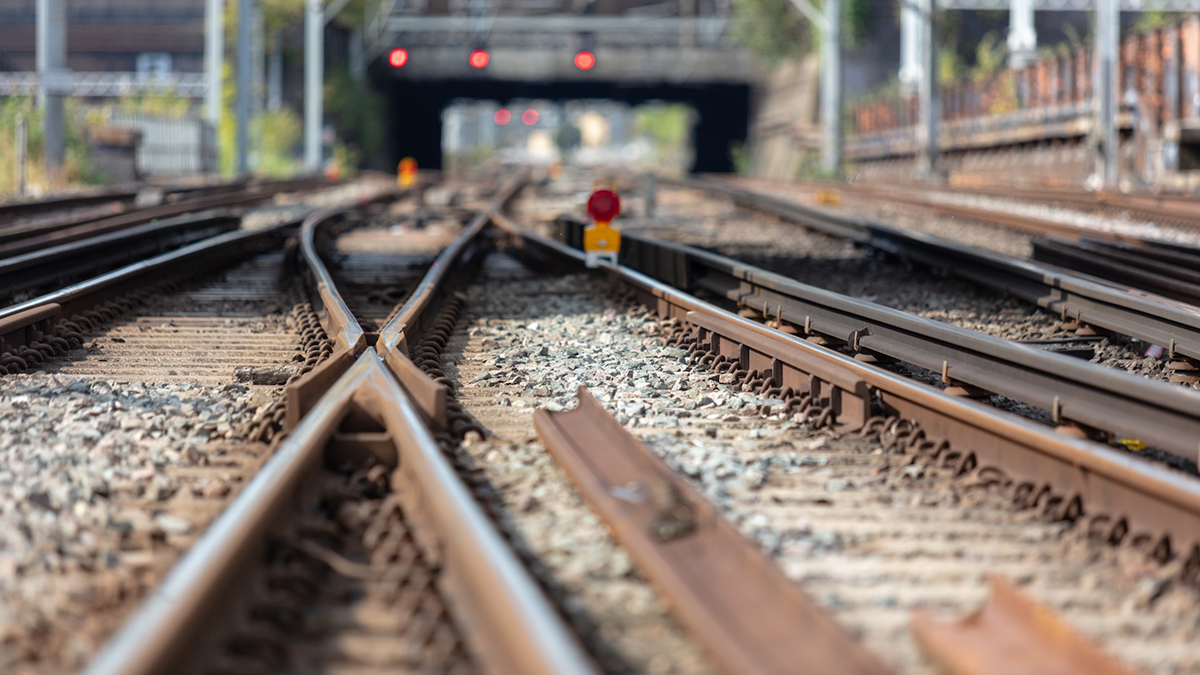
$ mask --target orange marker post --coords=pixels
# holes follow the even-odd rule
[[[584,234],[584,249],[588,268],[598,267],[603,263],[616,266],[618,260],[621,236],[620,232],[609,225],[620,213],[620,201],[610,184],[598,185],[588,201],[588,212],[594,220],[594,224],[586,228]]]
[[[397,171],[397,184],[399,188],[404,189],[411,188],[416,182],[418,171],[417,163],[415,159],[411,157],[406,157],[400,161]]]

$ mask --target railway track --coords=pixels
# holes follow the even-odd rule
[[[64,338],[60,317],[82,316],[198,251],[242,256],[242,266],[176,293],[177,317],[162,309],[93,338],[98,352],[25,364],[41,377],[108,377],[101,355],[141,363],[140,333],[175,335],[214,303],[239,317],[231,325],[196,322],[193,330],[283,334],[302,344],[303,367],[290,370],[266,357],[239,371],[248,379],[287,376],[247,416],[241,435],[266,450],[203,524],[190,524],[188,546],[167,547],[162,581],[87,668],[90,673],[324,670],[364,672],[776,672],[797,667],[826,673],[930,672],[987,647],[949,637],[971,629],[944,621],[967,613],[987,594],[986,573],[1015,579],[1021,592],[997,581],[990,610],[1027,627],[1030,594],[1127,664],[1155,671],[1200,672],[1186,637],[1194,616],[1200,493],[1193,478],[929,387],[699,300],[673,252],[632,237],[639,266],[654,257],[662,282],[627,266],[587,273],[578,250],[520,227],[505,209],[521,182],[511,181],[492,192],[455,237],[457,213],[432,217],[402,202],[325,209],[309,215],[299,229],[294,268],[305,281],[274,288],[286,301],[256,296],[273,269],[291,268],[279,246],[295,224],[219,236],[102,280],[0,314],[6,343],[44,354]],[[1085,641],[1068,654],[1023,633],[1007,648],[1118,668]],[[809,322],[800,325],[832,345],[836,330]],[[933,608],[938,618],[913,618],[917,607]],[[213,381],[232,363],[219,353]],[[265,327],[253,315],[276,307]]]
[[[1200,313],[1193,307],[1059,268],[1045,266],[937,237],[904,231],[874,222],[825,209],[815,208],[713,181],[703,180],[682,183],[691,189],[703,188],[730,198],[743,207],[784,219],[810,229],[935,270],[941,270],[966,281],[1002,292],[1044,309],[1061,318],[1161,346],[1180,370],[1194,371],[1200,348]]]

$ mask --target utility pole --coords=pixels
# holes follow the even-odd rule
[[[251,41],[251,33],[253,17],[252,4],[255,0],[238,0],[238,24],[236,110],[236,172],[239,177],[244,176],[248,173],[248,148],[249,136],[251,57],[252,48]]]
[[[935,15],[935,0],[919,0],[920,18],[922,24],[923,62],[923,76],[920,81],[919,90],[920,135],[923,146],[919,161],[919,174],[925,178],[932,178],[936,175],[939,152],[939,131],[940,99],[938,93],[938,75]]]
[[[325,20],[321,0],[306,0],[305,36],[305,154],[306,166],[310,172],[320,172],[323,162],[322,142],[323,110],[323,44]]]
[[[824,0],[825,12],[819,10],[808,0],[790,0],[793,6],[808,18],[811,23],[822,35],[821,73],[820,84],[822,128],[822,170],[840,178],[842,171],[841,107],[841,79],[840,0]]]
[[[67,68],[66,29],[67,22],[65,0],[37,0],[36,33],[36,62],[39,79],[39,104],[43,107],[44,133],[43,144],[47,184],[52,185],[60,176],[65,154],[65,98],[70,89],[69,72]]]
[[[842,173],[842,140],[841,117],[842,102],[841,83],[842,74],[841,55],[841,37],[840,0],[824,0],[823,6],[824,24],[821,60],[822,67],[821,84],[821,102],[823,127],[822,150],[822,170],[839,179]]]
[[[262,0],[256,0],[252,8],[251,37],[251,94],[250,117],[252,132],[250,139],[250,151],[248,155],[248,163],[252,171],[260,167],[263,129],[262,116],[265,106],[266,86],[265,31]]]
[[[206,0],[205,72],[207,87],[205,102],[205,118],[212,126],[215,133],[219,133],[222,111],[222,87],[224,38],[223,14],[224,0]]]
[[[1118,187],[1119,177],[1118,157],[1119,151],[1119,139],[1116,121],[1116,60],[1119,44],[1120,8],[1119,0],[1095,0],[1096,21],[1094,86],[1095,126],[1094,132],[1099,156],[1098,172],[1104,188],[1110,189]]]

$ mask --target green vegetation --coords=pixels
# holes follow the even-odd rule
[[[36,107],[33,97],[11,96],[0,100],[0,156],[7,160],[0,162],[0,194],[9,194],[15,192],[17,185],[17,171],[16,125],[19,116],[26,120],[27,148],[26,181],[29,188],[47,191],[43,152],[44,128],[41,110]],[[95,174],[90,162],[83,121],[83,111],[69,98],[66,105],[65,156],[62,175],[54,180],[58,183],[85,184],[95,184],[98,178]]]
[[[346,146],[343,151],[346,158],[355,160],[349,165],[341,165],[344,170],[363,161],[377,168],[382,168],[382,154],[385,138],[384,118],[377,112],[384,109],[382,98],[363,81],[357,81],[345,70],[328,72],[324,92],[325,113],[331,118]]]
[[[785,59],[809,52],[820,41],[820,33],[789,0],[732,0],[732,35],[734,40],[748,49],[772,69]],[[870,0],[843,0],[841,28],[844,49],[854,49],[867,35],[873,14]]]
[[[734,40],[748,49],[769,67],[774,68],[783,60],[807,51],[813,31],[806,20],[787,0],[732,0],[732,36]]]
[[[648,139],[658,154],[664,155],[679,151],[687,147],[691,124],[692,110],[687,104],[680,103],[664,104],[660,103],[639,106],[635,111],[634,133]]]

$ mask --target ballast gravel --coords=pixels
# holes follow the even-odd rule
[[[785,571],[901,672],[931,673],[907,630],[907,618],[917,607],[928,607],[944,618],[962,617],[984,601],[986,573],[1005,574],[1129,664],[1153,673],[1200,672],[1200,664],[1188,651],[1200,605],[1194,592],[1176,581],[1179,569],[1158,567],[1137,550],[1107,547],[1072,529],[1011,508],[1011,495],[974,474],[963,479],[909,457],[886,454],[877,438],[857,439],[814,428],[784,411],[784,402],[734,390],[718,375],[686,365],[684,351],[664,345],[671,326],[640,308],[620,308],[597,296],[594,284],[584,276],[557,280],[490,281],[467,290],[468,308],[442,359],[464,405],[489,431],[488,438],[466,442],[460,451],[489,483],[496,516],[609,672],[703,672],[710,667],[688,641],[576,493],[534,435],[530,414],[539,407],[555,410],[573,408],[575,387],[585,385],[620,421],[693,482],[745,533],[779,561]]]
[[[7,672],[42,672],[78,669],[98,647],[98,636],[108,633],[133,606],[128,598],[139,597],[166,572],[163,564],[174,557],[155,558],[154,550],[186,547],[211,514],[181,510],[173,501],[219,497],[230,491],[230,476],[215,471],[192,475],[187,472],[221,464],[239,427],[252,419],[255,396],[244,386],[233,384],[220,387],[77,379],[36,373],[0,377],[0,670]]]

